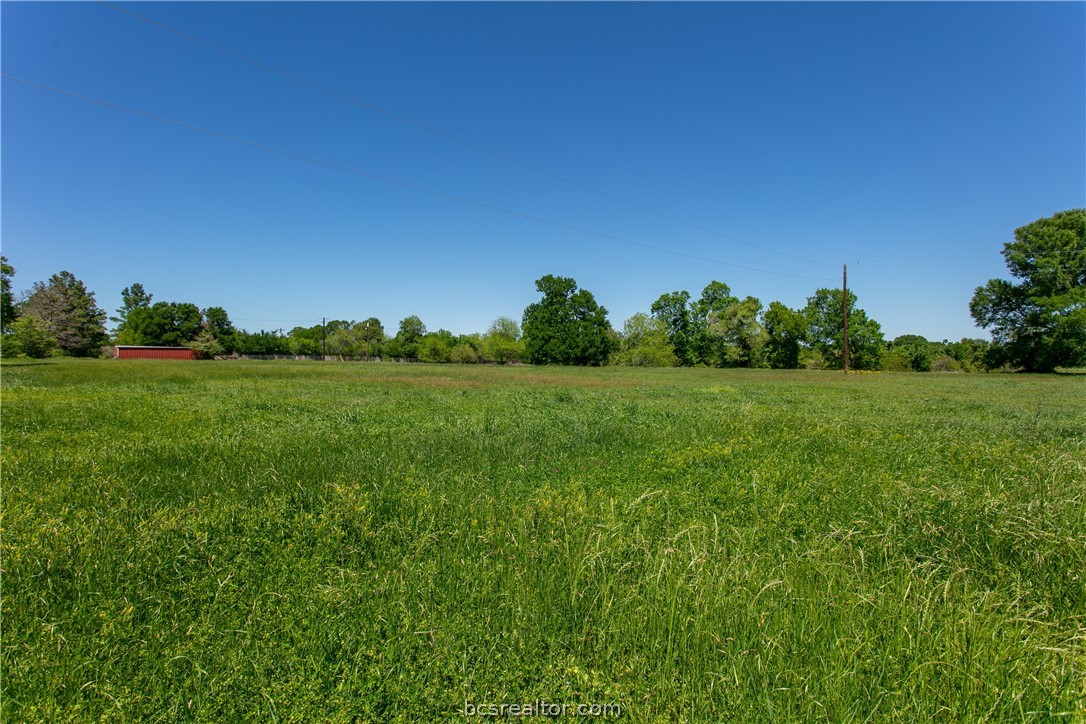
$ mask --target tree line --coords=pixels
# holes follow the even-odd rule
[[[400,321],[395,334],[388,334],[378,318],[355,321],[339,320],[282,331],[249,332],[235,327],[223,307],[203,308],[188,302],[157,301],[139,282],[122,290],[122,305],[112,317],[113,331],[106,333],[107,316],[81,281],[65,270],[35,284],[17,302],[12,295],[13,267],[2,257],[0,318],[4,356],[97,356],[106,344],[192,347],[208,358],[225,355],[319,355],[366,359],[393,359],[440,363],[517,363],[579,365],[755,367],[786,369],[841,369],[844,362],[844,309],[847,305],[849,365],[856,370],[971,371],[1001,369],[1040,371],[1086,366],[1086,210],[1076,208],[1016,229],[1015,240],[1004,245],[1003,254],[1015,282],[995,279],[976,289],[969,308],[978,325],[992,332],[993,340],[971,339],[937,342],[912,334],[886,340],[878,323],[859,307],[855,293],[829,288],[816,289],[803,308],[794,309],[774,300],[766,307],[755,296],[735,297],[726,283],[712,280],[696,299],[685,289],[661,294],[648,309],[627,319],[619,331],[611,327],[605,308],[571,278],[547,275],[535,282],[542,299],[527,306],[520,320],[499,316],[484,333],[456,335],[446,330],[429,331],[415,314]]]

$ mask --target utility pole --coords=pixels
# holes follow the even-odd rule
[[[847,264],[843,264],[842,302],[843,314],[843,367],[846,374],[849,372],[849,357],[847,295]]]
[[[322,357],[326,356],[326,318],[322,316]]]

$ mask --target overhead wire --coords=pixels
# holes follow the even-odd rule
[[[233,321],[247,321],[270,322],[284,322],[307,323],[319,324],[321,320],[319,318],[313,319],[285,319],[249,318],[233,318]]]
[[[792,278],[822,281],[826,279],[741,265],[686,253],[580,227],[525,213],[388,177],[276,147],[131,108],[110,102],[3,73],[0,77],[34,87],[152,120],[164,123],[317,165],[443,198],[576,232],[647,249],[710,263],[748,271]]]
[[[98,4],[130,16],[141,21],[298,83],[339,98],[353,104],[384,115],[395,120],[561,182],[625,205],[711,235],[775,254],[819,265],[834,266],[839,264],[813,259],[741,239],[654,209],[582,183],[523,161],[360,99],[333,88],[315,82],[220,45],[105,1],[97,0]]]

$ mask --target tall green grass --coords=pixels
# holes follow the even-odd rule
[[[465,702],[620,703],[629,720],[1041,720],[1086,718],[1086,380],[1070,376],[860,375],[762,371],[511,368],[374,364],[63,361],[2,367],[2,720],[129,719],[426,720],[458,716]]]

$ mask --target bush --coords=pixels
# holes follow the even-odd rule
[[[470,345],[461,343],[452,348],[449,358],[451,362],[461,364],[473,364],[479,361],[479,356],[475,349]]]
[[[805,369],[814,370],[821,370],[826,368],[826,363],[823,355],[819,350],[813,349],[804,349],[800,351],[799,360],[800,366]]]
[[[937,357],[931,362],[931,370],[935,372],[963,372],[962,365],[955,359],[949,355],[944,354]]]
[[[487,361],[503,364],[520,362],[523,358],[524,352],[524,344],[522,340],[514,339],[504,334],[492,333],[484,337],[481,344],[483,355]]]
[[[913,370],[909,356],[899,349],[894,349],[884,354],[880,362],[880,367],[881,371],[901,372]]]
[[[41,318],[33,314],[25,314],[12,324],[13,337],[17,344],[20,352],[28,357],[39,359],[48,357],[58,350],[59,346],[57,339],[51,334],[47,325]]]
[[[415,355],[419,361],[430,363],[448,363],[451,358],[451,351],[455,344],[453,336],[445,330],[439,330],[438,332],[425,334],[418,341]]]
[[[224,354],[224,349],[222,346],[209,330],[205,329],[199,333],[195,339],[186,346],[198,353],[198,356],[203,359],[212,359],[216,356]]]
[[[613,364],[620,366],[643,367],[671,367],[676,366],[678,361],[670,346],[665,347],[653,346],[638,346],[631,349],[620,351],[613,356]]]

